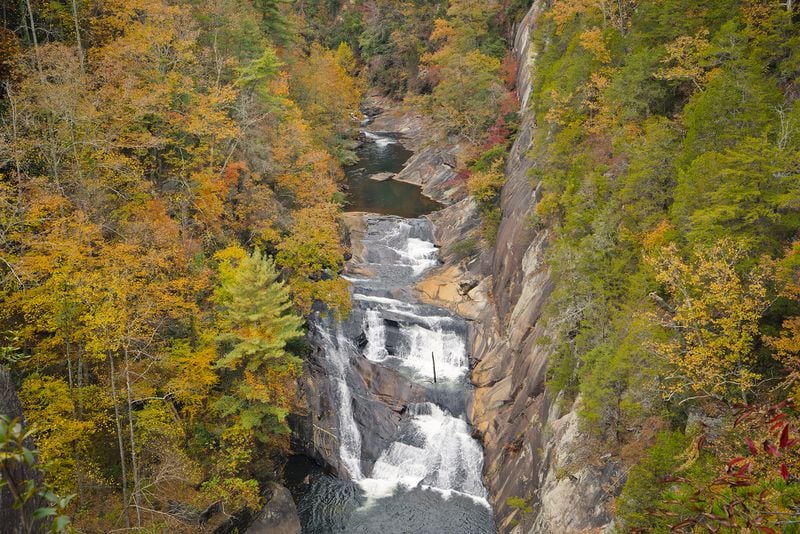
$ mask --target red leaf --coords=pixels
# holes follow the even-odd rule
[[[767,534],[777,534],[777,533],[774,529],[764,526],[759,526],[758,529]]]
[[[783,479],[787,482],[789,481],[789,473],[788,468],[784,462],[781,466],[781,475]]]
[[[746,438],[746,440],[745,440],[749,450],[752,455],[757,455],[758,451],[754,443],[750,438]]]
[[[769,433],[773,432],[782,425],[783,425],[783,421],[779,421],[775,423],[769,428]]]
[[[774,457],[778,457],[780,454],[776,446],[767,440],[765,440],[763,444],[764,448],[766,452]]]
[[[789,441],[789,426],[790,425],[786,424],[781,432],[779,445],[781,449],[787,448],[786,447]]]
[[[767,424],[772,424],[786,417],[786,414],[784,413],[780,413],[777,415],[769,420]]]
[[[735,474],[734,476],[739,477],[741,477],[746,476],[750,468],[751,464],[749,461],[748,463],[744,464]]]
[[[743,457],[736,457],[728,462],[727,465],[729,467],[746,459]]]

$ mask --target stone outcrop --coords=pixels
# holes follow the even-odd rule
[[[297,510],[291,494],[286,487],[276,484],[271,484],[269,490],[271,494],[264,507],[244,534],[300,534],[301,526]]]
[[[394,177],[395,180],[410,183],[421,187],[423,194],[446,205],[451,204],[458,199],[461,188],[455,187],[457,175],[456,169],[458,158],[465,148],[462,144],[444,142],[426,147],[415,153],[409,160],[403,170]]]

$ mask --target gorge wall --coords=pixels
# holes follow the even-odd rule
[[[541,191],[528,172],[536,163],[530,156],[535,120],[528,107],[536,66],[530,38],[544,3],[537,0],[518,27],[513,51],[519,62],[517,89],[521,105],[521,126],[506,165],[506,182],[501,195],[502,220],[494,249],[467,263],[447,253],[451,246],[475,230],[475,206],[466,199],[432,216],[438,242],[444,252],[445,264],[417,287],[429,301],[444,304],[474,320],[472,332],[472,380],[477,389],[469,418],[481,435],[485,450],[484,474],[500,532],[580,532],[602,530],[611,523],[610,500],[619,490],[620,475],[618,466],[609,457],[597,465],[578,460],[583,441],[576,411],[558,406],[544,389],[549,351],[546,325],[540,320],[551,289],[550,275],[545,258],[549,231],[535,229],[530,221]]]

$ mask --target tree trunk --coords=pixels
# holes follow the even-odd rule
[[[133,407],[131,386],[129,364],[129,356],[127,346],[124,350],[125,376],[128,413],[128,422],[130,439],[131,455],[132,472],[134,480],[133,500],[136,513],[137,527],[141,527],[141,504],[140,500],[141,489],[138,470],[133,421]]]
[[[25,0],[27,10],[30,24],[30,30],[32,41],[34,46],[34,50],[36,59],[37,67],[40,71],[39,61],[38,38],[36,34],[36,30],[35,23],[33,16],[32,8],[30,0]]]
[[[122,426],[119,413],[118,398],[115,381],[116,379],[114,361],[113,355],[109,354],[112,400],[113,400],[117,434],[121,471],[122,494],[123,500],[123,513],[127,530],[131,528],[130,518],[128,514],[127,472],[124,450]]]
[[[77,48],[80,64],[81,73],[85,75],[84,55],[82,46],[79,21],[78,17],[77,0],[72,0],[71,4],[72,6],[73,19],[75,28],[76,42]]]

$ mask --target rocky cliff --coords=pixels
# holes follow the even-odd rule
[[[600,531],[612,521],[608,504],[619,485],[618,466],[609,460],[594,464],[583,461],[580,448],[584,441],[575,409],[559,410],[544,388],[549,354],[546,325],[540,320],[551,289],[550,277],[545,258],[549,231],[534,229],[530,222],[539,194],[538,184],[531,180],[529,171],[536,163],[529,155],[536,123],[528,108],[536,64],[530,37],[545,3],[537,0],[518,27],[513,51],[519,61],[517,89],[521,103],[521,127],[506,164],[506,182],[501,195],[502,218],[495,247],[469,263],[447,254],[451,244],[469,234],[475,226],[475,210],[468,200],[460,202],[433,216],[438,241],[444,252],[445,265],[433,273],[416,288],[429,301],[445,305],[474,320],[472,332],[473,382],[477,388],[470,413],[472,422],[482,436],[485,450],[485,476],[500,533]]]

